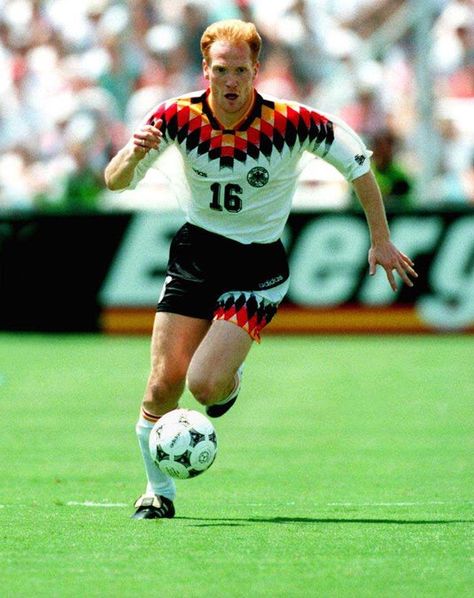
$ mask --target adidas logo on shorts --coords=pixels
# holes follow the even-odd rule
[[[272,278],[265,281],[261,283],[258,283],[258,288],[261,289],[269,288],[273,286],[274,286],[280,282],[282,282],[284,278],[282,274]]]

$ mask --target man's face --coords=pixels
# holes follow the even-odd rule
[[[203,69],[205,78],[209,80],[213,108],[224,117],[237,117],[245,112],[249,106],[253,97],[254,81],[258,71],[259,63],[252,63],[250,48],[246,42],[240,42],[215,41],[209,49],[209,62],[203,59]]]

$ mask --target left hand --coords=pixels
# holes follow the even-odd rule
[[[393,272],[394,271],[398,272],[404,283],[409,287],[413,287],[413,283],[409,276],[416,278],[419,276],[413,268],[414,264],[410,258],[401,252],[389,241],[382,244],[374,245],[370,248],[368,256],[369,268],[369,275],[374,276],[378,263],[385,269],[388,281],[393,291],[397,291],[397,286]]]

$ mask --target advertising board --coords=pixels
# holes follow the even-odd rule
[[[470,211],[447,212],[426,210],[388,215],[393,242],[414,260],[419,277],[414,287],[408,288],[400,283],[395,294],[388,285],[384,271],[379,267],[375,277],[368,276],[367,253],[369,243],[367,227],[362,213],[335,211],[291,213],[283,239],[289,255],[291,278],[288,294],[267,332],[346,333],[395,333],[474,332],[474,213]],[[140,212],[122,214],[0,218],[0,328],[4,330],[101,331],[118,333],[148,333],[151,329],[155,307],[164,279],[170,239],[184,220],[179,212]]]

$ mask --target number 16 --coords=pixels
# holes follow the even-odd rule
[[[243,191],[240,185],[231,183],[225,184],[224,193],[224,206],[227,211],[236,213],[241,211],[242,207],[242,200],[239,196]],[[223,210],[221,203],[221,184],[216,182],[212,184],[210,188],[212,192],[212,200],[209,205],[211,209],[219,211]]]

